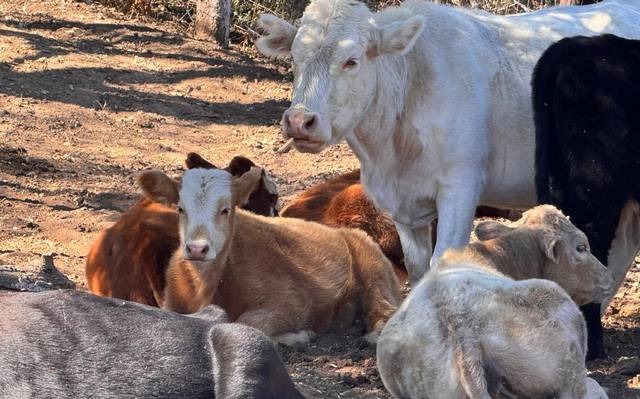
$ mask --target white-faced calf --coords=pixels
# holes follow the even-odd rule
[[[334,229],[315,223],[289,218],[266,218],[235,208],[245,202],[262,175],[260,168],[254,168],[240,177],[234,177],[224,170],[194,169],[186,171],[180,182],[174,181],[161,172],[150,171],[140,174],[139,183],[148,198],[167,203],[176,203],[180,214],[179,229],[181,243],[172,258],[166,274],[165,308],[184,313],[194,312],[211,303],[222,306],[233,320],[255,327],[285,344],[299,338],[306,341],[309,330],[319,333],[329,330],[341,330],[350,326],[361,312],[373,339],[400,303],[399,287],[391,265],[379,248],[365,233],[351,229]]]
[[[126,211],[114,225],[102,232],[95,240],[87,256],[86,267],[86,279],[89,290],[98,295],[124,299],[154,306],[162,306],[165,283],[165,272],[169,261],[179,242],[178,225],[178,216],[174,206],[152,201],[147,198],[141,198],[136,204]],[[276,206],[278,198],[276,186],[265,172],[243,208],[255,213],[267,216],[277,216]],[[250,170],[255,164],[245,157],[237,156],[223,169],[235,176],[240,176]],[[196,153],[189,153],[185,163],[188,168],[217,168]]]
[[[605,268],[590,252],[585,236],[556,209],[550,206],[540,206],[525,213],[515,227],[501,226],[493,221],[479,225],[475,233],[485,242],[476,242],[461,250],[445,252],[437,269],[429,272],[383,329],[378,342],[378,366],[384,384],[396,397],[442,399],[482,398],[491,399],[508,390],[514,397],[542,398],[600,399],[608,397],[600,386],[585,375],[585,360],[587,341],[585,322],[574,300],[581,304],[599,299],[608,293],[612,281]]]

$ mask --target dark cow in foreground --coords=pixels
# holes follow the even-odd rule
[[[555,205],[571,218],[572,222],[587,235],[594,255],[611,270],[617,290],[640,245],[639,229],[640,214],[637,203],[640,198],[640,41],[629,40],[610,35],[595,37],[575,37],[561,40],[547,49],[535,68],[533,80],[533,101],[536,129],[536,186],[538,201]],[[601,304],[590,304],[583,308],[589,329],[590,339],[589,359],[604,355],[600,317]]]
[[[100,297],[76,291],[51,291],[44,293],[21,293],[0,296],[0,307],[4,315],[0,319],[0,396],[10,398],[246,398],[304,398],[293,385],[277,352],[268,338],[253,328],[227,322],[226,314],[218,307],[210,306],[195,314],[186,316],[126,301]]]
[[[86,268],[86,276],[89,289],[95,294],[129,300],[153,306],[162,305],[165,282],[165,271],[171,256],[179,244],[178,227],[178,217],[175,207],[141,198],[135,205],[125,212],[115,224],[101,233],[94,242],[87,257]],[[243,208],[258,214],[269,216],[277,215],[276,207],[278,198],[275,184],[265,174]],[[241,176],[256,164],[247,158],[235,156],[225,170],[236,176]],[[217,168],[213,164],[194,153],[189,153],[186,160],[186,168]]]

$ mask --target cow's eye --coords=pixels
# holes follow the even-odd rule
[[[230,212],[230,208],[225,208],[220,211],[220,214],[224,216],[224,215],[228,215]]]
[[[582,244],[576,247],[577,252],[582,253],[584,253],[588,251],[588,249],[586,245]]]
[[[343,65],[343,69],[346,70],[354,68],[357,64],[357,61],[354,59],[348,59]]]
[[[184,209],[181,207],[177,207],[177,211],[179,214],[183,214],[184,213]]]

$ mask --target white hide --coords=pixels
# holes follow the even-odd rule
[[[640,204],[632,200],[627,203],[622,211],[618,226],[608,254],[607,265],[613,279],[613,289],[610,296],[602,301],[601,314],[605,313],[611,301],[624,281],[627,272],[633,263],[637,253],[640,249]]]
[[[553,42],[566,36],[612,33],[629,38],[640,38],[640,1],[608,1],[588,6],[550,8],[535,12],[509,16],[496,16],[484,12],[419,1],[407,1],[400,7],[372,13],[362,4],[351,0],[315,0],[309,4],[297,30],[286,22],[268,17],[267,35],[258,44],[263,51],[270,38],[279,44],[290,43],[295,75],[291,109],[313,112],[318,117],[310,138],[324,142],[320,147],[300,143],[299,150],[314,152],[345,139],[361,162],[361,178],[367,192],[377,206],[389,212],[397,224],[405,253],[405,261],[413,283],[427,270],[431,255],[428,225],[438,213],[438,238],[432,261],[437,260],[447,248],[464,246],[468,241],[476,204],[512,209],[525,209],[535,205],[534,172],[535,137],[531,101],[531,73],[541,53]],[[270,55],[287,53],[288,48],[281,45],[278,51],[264,51]],[[358,64],[344,64],[352,59]],[[273,39],[275,34],[286,36]]]
[[[221,227],[228,222],[228,215],[220,215],[220,211],[226,208],[230,209],[232,205],[232,196],[231,191],[232,175],[221,169],[198,169],[186,170],[181,180],[178,206],[183,209],[180,224],[180,236],[182,245],[198,241],[208,245],[210,249],[203,260],[213,260],[222,249],[227,238],[228,230]]]
[[[503,378],[524,397],[550,397],[580,399],[607,397],[599,386],[587,377],[584,362],[586,347],[586,326],[579,309],[566,293],[553,281],[535,279],[516,281],[502,275],[469,265],[462,264],[431,270],[411,292],[399,309],[384,327],[379,337],[377,347],[377,364],[384,386],[397,398],[454,399],[479,398],[490,399]],[[493,375],[486,374],[493,369]]]

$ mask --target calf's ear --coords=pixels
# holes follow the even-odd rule
[[[293,41],[298,29],[286,21],[272,14],[261,14],[258,21],[258,26],[266,33],[257,40],[256,44],[259,51],[266,56],[271,57],[286,56],[290,54]]]
[[[556,233],[549,231],[545,231],[543,235],[543,249],[548,259],[555,263],[559,263],[559,252],[560,248],[559,247],[560,239]]]
[[[196,153],[192,152],[187,155],[185,162],[188,169],[200,168],[207,169],[217,169],[217,167]]]
[[[256,189],[262,177],[262,169],[257,167],[252,167],[250,170],[239,177],[234,177],[232,180],[232,194],[234,206],[243,206],[248,202],[249,198]]]
[[[505,225],[501,223],[494,221],[484,221],[477,225],[474,231],[477,237],[481,241],[490,240],[505,234],[513,230],[513,228]]]
[[[245,157],[239,156],[235,156],[230,162],[226,169],[229,172],[234,176],[240,176],[249,171],[256,164],[249,159]]]
[[[384,54],[405,55],[411,50],[424,29],[426,22],[424,17],[417,15],[402,21],[398,21],[379,28],[374,28],[370,45],[367,54],[371,57]]]
[[[163,172],[155,170],[141,172],[137,178],[138,185],[142,190],[144,195],[155,202],[162,203],[166,205],[176,204],[179,200],[179,183],[169,177]]]

